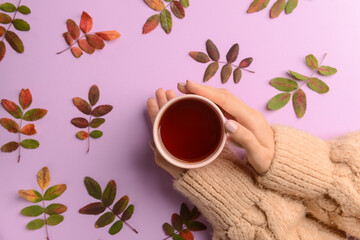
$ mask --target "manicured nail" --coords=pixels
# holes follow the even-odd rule
[[[186,86],[186,83],[184,82],[178,82],[178,85],[181,86]]]
[[[225,124],[225,126],[224,124],[226,130],[230,133],[232,134],[236,132],[238,128],[238,124],[232,120],[228,120]]]
[[[190,84],[194,83],[194,81],[188,80],[187,79],[187,83],[192,83]]]

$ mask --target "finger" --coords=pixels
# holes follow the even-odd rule
[[[171,90],[167,90],[165,94],[168,101],[176,97],[176,96],[175,92]]]
[[[157,93],[155,93],[159,108],[161,108],[167,101],[167,100],[165,92],[162,88],[160,88],[155,92]]]
[[[154,98],[149,98],[147,102],[147,107],[149,116],[152,123],[153,125],[156,116],[159,111],[159,107],[158,104]]]
[[[177,86],[179,91],[184,94],[188,94],[190,93],[186,88],[186,83],[184,82],[179,82]]]

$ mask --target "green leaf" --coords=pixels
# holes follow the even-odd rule
[[[294,94],[292,99],[293,101],[293,106],[296,114],[298,118],[302,118],[304,115],[305,114],[307,105],[306,96],[305,92],[301,89],[298,89]]]
[[[42,196],[38,191],[34,190],[19,190],[18,192],[21,197],[28,201],[35,203],[37,203],[43,200]]]
[[[167,9],[163,9],[160,14],[160,22],[162,27],[164,31],[168,34],[171,32],[172,28],[172,19],[171,14]]]
[[[89,101],[92,106],[93,106],[98,102],[100,95],[99,89],[97,85],[92,85],[89,91],[88,96]]]
[[[186,205],[187,204],[182,203],[180,211],[180,215],[183,221],[184,224],[185,222],[185,224],[189,222],[191,218],[191,214],[190,211]]]
[[[113,212],[117,215],[121,214],[126,208],[128,205],[129,201],[129,197],[126,195],[122,197],[113,207]]]
[[[271,18],[275,18],[278,17],[285,8],[286,6],[286,0],[277,0],[274,4],[270,11],[270,16]]]
[[[7,130],[12,133],[18,133],[20,129],[19,130],[19,125],[14,121],[12,119],[6,118],[1,118],[0,120],[0,124]]]
[[[44,199],[49,201],[55,199],[63,194],[63,193],[67,188],[66,184],[57,184],[59,185],[55,185],[47,189],[44,195]]]
[[[332,75],[336,73],[337,73],[337,69],[333,68],[329,66],[325,66],[323,65],[319,67],[318,72],[322,75],[329,76],[327,75]]]
[[[171,223],[175,230],[181,231],[180,230],[182,229],[183,223],[182,219],[179,215],[174,213],[171,218]]]
[[[171,10],[176,17],[180,19],[184,18],[185,16],[185,11],[183,6],[179,1],[175,0],[173,0],[170,4]]]
[[[62,204],[59,204],[55,203],[57,204],[52,204],[46,207],[45,212],[46,214],[50,215],[61,214],[67,211],[67,207],[66,206]]]
[[[266,8],[270,0],[254,0],[251,4],[247,11],[247,13],[252,13],[260,11],[265,8]]]
[[[164,223],[162,227],[164,232],[167,236],[173,236],[174,234],[174,229],[170,224],[166,223]]]
[[[186,240],[178,234],[176,234],[173,236],[173,240]]]
[[[89,135],[88,132],[84,131],[80,131],[76,133],[76,137],[81,140],[83,140],[87,139]]]
[[[96,199],[101,200],[102,196],[102,191],[100,186],[99,183],[90,177],[88,177],[88,176],[84,178],[84,183],[87,190],[88,194]]]
[[[27,6],[23,5],[18,7],[18,11],[23,14],[26,15],[31,13],[31,11]]]
[[[92,130],[94,131],[90,132],[90,136],[95,139],[100,138],[103,134],[103,132],[99,130]]]
[[[23,43],[16,33],[13,32],[8,30],[5,34],[5,38],[10,45],[15,51],[19,53],[23,53],[24,51],[24,47]],[[1,20],[1,15],[0,18]]]
[[[306,56],[305,59],[308,66],[313,69],[317,69],[318,67],[318,61],[315,57],[314,55],[310,54]]]
[[[7,112],[17,119],[20,119],[23,115],[23,113],[21,109],[18,105],[11,101],[6,99],[2,99],[1,102],[2,105]]]
[[[233,70],[233,75],[234,83],[239,83],[241,79],[242,75],[242,72],[240,68],[235,68],[234,72]]]
[[[8,3],[4,3],[0,5],[0,9],[6,12],[14,12],[16,10],[16,6],[11,3],[7,2]]]
[[[189,7],[189,0],[180,0],[181,4],[186,8]]]
[[[30,26],[29,23],[22,19],[14,19],[13,22],[14,27],[18,30],[21,31],[28,31],[30,30]]]
[[[238,45],[237,43],[233,45],[228,52],[226,56],[227,61],[228,63],[232,63],[235,62],[238,56],[239,52],[239,43]]]
[[[18,143],[14,141],[10,142],[9,142],[5,144],[1,147],[1,151],[4,152],[10,152],[14,151],[19,147],[19,143]]]
[[[188,54],[196,61],[202,63],[206,63],[210,61],[210,60],[209,56],[205,53],[201,52],[192,51]]]
[[[45,109],[32,109],[28,111],[24,114],[23,119],[27,121],[34,121],[38,120],[42,118],[46,115],[48,111]]]
[[[273,110],[277,110],[283,107],[289,102],[291,95],[290,93],[282,93],[278,94],[272,98],[270,100],[267,105],[268,109]]]
[[[3,24],[9,24],[12,20],[12,19],[9,15],[4,13],[0,13],[0,23]]]
[[[299,80],[305,81],[309,78],[306,76],[293,71],[289,70],[289,75],[290,75],[296,79]]]
[[[43,227],[45,223],[44,219],[36,219],[32,221],[27,224],[27,228],[30,230],[34,230],[39,229]]]
[[[217,47],[216,46],[209,38],[206,42],[206,49],[209,56],[213,61],[218,61],[220,58],[220,54]]]
[[[210,63],[205,71],[203,79],[204,83],[205,82],[212,78],[216,73],[219,67],[219,63],[217,62],[213,62],[211,63]]]
[[[329,90],[329,88],[327,84],[321,80],[317,78],[310,78],[307,84],[309,88],[316,92],[321,94],[323,93],[327,93]]]
[[[30,149],[34,149],[38,148],[40,144],[39,143],[37,140],[33,139],[27,139],[23,140],[20,144],[23,148]]]
[[[230,77],[232,73],[232,68],[231,64],[227,63],[229,64],[225,64],[222,68],[221,73],[221,80],[224,85],[228,80]]]
[[[130,204],[132,205],[129,205],[127,209],[126,209],[122,215],[121,219],[124,221],[126,221],[130,219],[134,212],[134,205]]]
[[[96,128],[102,125],[105,121],[105,119],[103,118],[96,118],[92,120],[89,125],[91,128]]]
[[[103,193],[101,201],[105,204],[106,208],[107,207],[111,205],[113,203],[116,196],[116,190],[117,190],[115,181],[114,180],[110,180],[112,181],[109,181]]]
[[[80,117],[76,117],[78,118],[73,118],[71,121],[71,123],[75,126],[79,128],[85,128],[89,126],[88,120],[87,119]]]
[[[34,206],[25,207],[25,208],[21,210],[21,214],[25,216],[30,216],[35,217],[41,215],[44,211],[43,207],[42,207],[38,205],[32,205]]]
[[[79,210],[79,213],[84,214],[93,215],[97,215],[105,211],[106,209],[105,205],[101,202],[94,202],[96,203],[92,203],[85,206]]]
[[[298,1],[299,0],[288,0],[288,1],[286,5],[285,10],[286,14],[288,14],[292,13],[295,8],[297,7]]]
[[[271,80],[270,83],[272,86],[281,91],[290,92],[298,88],[298,85],[296,81],[286,78],[275,78]]]
[[[109,113],[111,110],[112,112],[113,107],[110,105],[101,105],[97,107],[91,112],[92,116],[96,117],[100,117],[105,115]]]
[[[189,230],[194,231],[202,231],[207,229],[206,225],[198,221],[190,221],[185,225],[187,226]]]
[[[113,235],[117,234],[121,230],[123,226],[123,221],[121,220],[116,221],[114,224],[113,224],[109,230],[109,234]]]
[[[95,224],[95,228],[100,228],[105,226],[113,222],[115,218],[115,215],[111,212],[107,212],[105,213],[97,220]]]
[[[63,221],[64,219],[65,218],[61,215],[60,215],[54,214],[56,215],[52,215],[48,217],[46,221],[48,225],[53,226],[57,225]]]
[[[79,110],[80,111],[83,113],[87,115],[90,115],[91,113],[91,107],[89,103],[83,99],[78,97],[74,97],[73,99],[73,103]]]

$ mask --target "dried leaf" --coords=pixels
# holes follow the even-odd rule
[[[101,105],[97,107],[91,112],[91,113],[92,116],[96,117],[100,117],[105,115],[109,113],[113,108],[111,105]]]
[[[210,63],[205,71],[204,78],[203,76],[203,81],[205,82],[212,78],[216,73],[219,67],[219,63],[217,62],[214,62]]]
[[[15,12],[16,8],[17,7],[13,4],[8,2],[6,3],[4,3],[0,5],[0,9],[6,12]]]
[[[209,38],[206,43],[206,49],[209,56],[213,61],[218,61],[220,58],[220,54],[217,47],[216,46]]]
[[[67,211],[67,207],[65,205],[56,203],[57,204],[52,204],[46,207],[45,212],[46,214],[50,215],[61,214]]]
[[[30,30],[30,26],[29,23],[22,19],[14,19],[13,22],[14,27],[18,30],[21,31],[28,31]]]
[[[101,38],[106,41],[110,41],[120,38],[120,33],[114,30],[110,30],[112,31],[108,31],[96,32],[96,35],[100,37]]]
[[[171,218],[171,223],[174,229],[179,231],[181,230],[183,226],[183,222],[181,217],[177,214],[173,214]]]
[[[337,73],[337,69],[333,68],[329,66],[325,66],[323,65],[319,67],[318,72],[322,75],[329,76],[327,75],[332,75],[336,73]]]
[[[240,68],[235,68],[234,72],[233,70],[233,75],[234,83],[239,83],[241,79],[242,75],[242,72]]]
[[[54,214],[54,215],[49,216],[46,221],[47,224],[51,226],[53,226],[57,225],[63,221],[64,217],[61,215]]]
[[[79,210],[79,213],[84,214],[93,215],[97,215],[104,212],[106,210],[106,206],[101,202],[94,202],[96,203],[92,203],[85,206]]]
[[[133,214],[134,210],[134,205],[130,204],[132,205],[129,205],[125,211],[123,213],[121,217],[122,220],[125,221],[129,220]]]
[[[73,118],[71,121],[71,123],[75,126],[79,128],[85,128],[89,126],[88,120],[85,120],[87,119],[80,117],[76,117],[78,118]]]
[[[176,17],[180,19],[184,18],[185,16],[185,11],[183,6],[179,1],[175,0],[173,0],[170,5],[171,9],[171,10]]]
[[[307,76],[300,74],[296,72],[292,71],[289,70],[289,74],[293,77],[298,80],[306,81],[308,78]]]
[[[170,224],[166,223],[164,223],[162,227],[164,232],[167,236],[173,236],[174,234],[174,229]]]
[[[79,39],[78,44],[81,49],[85,52],[89,54],[90,54],[94,53],[95,49],[94,47],[90,46],[87,40],[85,39]]]
[[[93,130],[95,131],[91,131],[89,135],[93,138],[96,139],[102,137],[103,133],[104,132],[97,130]]]
[[[286,14],[288,14],[292,13],[295,8],[297,7],[298,1],[299,0],[288,0],[288,2],[287,2],[285,10]]]
[[[147,19],[147,20],[143,27],[143,32],[141,33],[146,34],[152,31],[159,25],[160,21],[160,15],[158,14],[156,14],[154,15]]]
[[[285,8],[286,6],[286,0],[277,0],[272,7],[270,11],[270,16],[271,18],[275,18],[278,17]]]
[[[191,220],[195,220],[200,217],[201,213],[198,211],[197,207],[194,207],[191,212]]]
[[[205,225],[202,223],[198,221],[190,221],[185,225],[187,226],[189,230],[194,231],[202,231],[207,229],[206,225]]]
[[[123,226],[123,221],[121,220],[119,220],[117,221],[113,224],[109,230],[109,234],[114,235],[118,233],[122,228]]]
[[[249,66],[250,66],[253,61],[253,58],[249,57],[250,58],[246,58],[241,61],[239,65],[240,68],[245,68]]]
[[[179,234],[180,234],[181,237],[185,240],[194,240],[194,236],[193,236],[192,232],[186,229],[182,230],[181,230]]]
[[[39,229],[43,227],[45,223],[44,219],[36,219],[32,221],[27,224],[27,228],[30,230],[34,230]]]
[[[0,26],[0,37],[1,37],[5,34],[6,30],[4,27]],[[2,40],[1,42],[3,42]]]
[[[105,226],[113,222],[115,218],[115,215],[111,212],[107,212],[101,216],[96,222],[95,224],[95,228],[100,228]]]
[[[19,53],[23,53],[24,51],[24,46],[20,38],[13,32],[8,30],[5,34],[5,38],[10,45],[15,51]]]
[[[20,6],[19,6],[17,10],[21,13],[25,15],[32,13],[31,12],[31,10],[29,9],[30,8],[24,5]]]
[[[294,94],[292,99],[293,101],[293,106],[296,114],[298,118],[302,118],[304,115],[306,111],[306,108],[307,104],[305,92],[302,89],[298,89]]]
[[[87,139],[89,135],[88,132],[84,131],[80,131],[76,133],[76,137],[81,140],[83,140]]]
[[[317,78],[309,78],[308,82],[307,83],[308,87],[314,91],[321,94],[323,93],[327,93],[329,90],[329,88],[327,84],[321,80]]]
[[[28,124],[26,125],[22,128],[20,132],[25,135],[33,135],[37,133],[35,127],[35,125],[33,124]]]
[[[38,173],[37,178],[38,184],[42,190],[44,190],[49,186],[50,180],[50,173],[48,167],[43,167]]]
[[[171,13],[166,9],[165,9],[161,11],[160,16],[160,22],[162,27],[164,31],[168,34],[171,32],[172,28],[172,20]]]
[[[268,4],[270,0],[254,0],[251,4],[247,11],[247,13],[250,13],[257,12],[267,7]]]
[[[18,133],[19,131],[19,126],[16,122],[11,119],[7,118],[1,118],[0,120],[0,124],[7,130],[12,133]]]
[[[92,18],[87,12],[83,11],[81,16],[80,27],[83,32],[86,33],[90,32],[93,26],[93,20]]]
[[[67,44],[70,46],[72,45],[74,41],[70,33],[69,32],[65,32],[64,34],[63,32],[63,36]],[[79,41],[82,40],[81,38]]]
[[[230,77],[232,72],[232,68],[231,64],[227,63],[229,64],[225,64],[222,68],[221,73],[221,80],[224,85],[228,80]]]
[[[40,193],[38,191],[34,190],[19,190],[18,192],[20,196],[26,200],[34,203],[38,203],[38,202],[42,201],[42,197]]]
[[[105,121],[105,119],[103,118],[96,118],[92,120],[89,125],[91,128],[96,128],[102,125]]]
[[[87,115],[90,115],[91,113],[91,107],[89,103],[83,99],[79,97],[74,97],[73,100],[73,104],[83,113]]]
[[[21,214],[25,216],[29,216],[34,217],[41,215],[44,211],[43,207],[42,207],[38,205],[32,205],[34,206],[25,207],[25,208],[21,210]]]
[[[128,205],[129,201],[129,197],[126,195],[124,196],[114,205],[113,210],[114,214],[118,215],[122,213],[126,208]]]
[[[318,61],[315,57],[314,55],[310,54],[308,55],[307,55],[305,59],[308,66],[313,69],[317,69],[318,67]]]
[[[77,47],[71,47],[71,51],[74,57],[79,58],[81,57],[83,53],[81,49]]]
[[[63,194],[63,193],[66,189],[67,188],[66,184],[57,184],[59,185],[55,185],[47,189],[44,195],[44,200],[52,200],[57,198],[58,197]]]
[[[87,190],[88,194],[96,199],[100,200],[102,197],[102,191],[100,186],[99,183],[90,177],[88,177],[88,176],[84,178],[84,183]]]
[[[5,144],[1,147],[1,151],[4,152],[10,152],[14,151],[19,147],[19,143],[17,142],[11,141],[13,142],[10,142],[6,144]]]
[[[179,234],[176,234],[173,236],[173,240],[184,240]]]
[[[103,203],[104,203],[106,207],[110,206],[114,201],[116,194],[116,184],[114,180],[111,180],[107,185],[104,191],[101,199]]]
[[[186,8],[189,7],[189,0],[180,0],[181,4]]]
[[[34,121],[38,120],[42,118],[46,115],[48,111],[45,109],[40,109],[36,108],[34,109],[28,110],[25,114],[24,113],[23,120],[30,121]]]
[[[3,41],[0,41],[0,62],[1,62],[3,58],[4,58],[6,53],[6,49],[5,45]],[[0,30],[0,37],[2,36],[1,33],[1,27]]]
[[[281,91],[290,92],[297,89],[298,87],[298,85],[296,81],[286,78],[275,78],[271,80],[270,83],[272,86]]]
[[[23,109],[24,110],[26,109],[31,105],[32,101],[32,95],[29,89],[22,89],[19,95],[19,102],[21,106]]]
[[[233,45],[228,52],[226,56],[227,61],[228,63],[232,63],[235,62],[238,56],[239,52],[239,43],[238,45],[237,43]]]
[[[189,54],[195,61],[202,63],[206,63],[210,61],[210,59],[208,55],[206,53],[200,52],[191,51]]]
[[[18,105],[11,101],[6,99],[2,99],[1,102],[2,105],[7,112],[17,119],[18,119],[22,118],[23,114],[22,111]]]
[[[273,110],[277,110],[283,107],[289,102],[291,95],[290,93],[282,93],[278,94],[272,98],[270,100],[267,105],[268,109]]]
[[[186,205],[187,204],[182,203],[180,211],[180,215],[182,219],[184,224],[186,224],[190,221],[191,217],[191,215],[190,211]]]
[[[162,11],[165,7],[164,3],[160,0],[144,0],[147,5],[151,8],[156,11]]]
[[[78,39],[80,35],[80,31],[79,27],[72,19],[68,19],[66,23],[68,31],[71,35],[74,40]]]
[[[98,36],[94,34],[88,34],[87,33],[86,38],[90,46],[94,47],[96,49],[103,49],[105,45],[104,41]]]
[[[7,24],[11,23],[12,19],[9,15],[4,13],[0,13],[0,23],[3,24]]]
[[[97,85],[92,85],[89,91],[88,96],[89,103],[93,106],[98,102],[100,95],[99,89]]]
[[[21,142],[20,141],[20,145],[24,148],[29,149],[34,149],[38,148],[40,144],[39,143],[37,140],[33,139],[26,139]]]

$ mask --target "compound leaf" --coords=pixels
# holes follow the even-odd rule
[[[102,191],[100,186],[99,183],[90,177],[88,177],[88,176],[84,178],[84,183],[87,190],[88,194],[96,199],[100,200],[102,197]]]
[[[270,100],[267,105],[268,109],[273,110],[277,110],[283,107],[289,102],[291,95],[290,93],[282,93],[278,94],[272,98]]]

